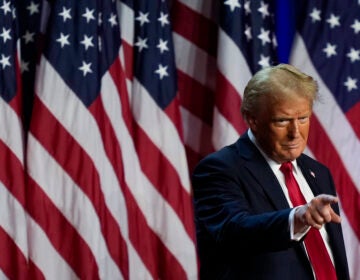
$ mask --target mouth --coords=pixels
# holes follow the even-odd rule
[[[284,144],[283,147],[285,149],[290,150],[299,148],[300,145],[296,143],[292,144]]]

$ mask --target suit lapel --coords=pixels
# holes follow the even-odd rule
[[[237,141],[237,147],[241,156],[247,161],[245,166],[259,184],[263,189],[266,194],[273,205],[275,209],[279,209],[289,208],[289,205],[278,181],[275,175],[268,164],[265,159],[256,147],[251,141],[246,134]]]
[[[281,187],[276,177],[271,169],[265,161],[266,166],[264,169],[264,163],[259,164],[258,162],[249,162],[247,165],[249,172],[251,172],[262,187],[265,192],[276,209],[280,209],[289,208],[289,204],[288,203]]]
[[[301,156],[297,159],[297,163],[302,172],[314,195],[315,196],[316,196],[321,193],[321,191],[317,183],[316,176],[316,172],[308,167],[305,162],[304,159],[303,161]]]

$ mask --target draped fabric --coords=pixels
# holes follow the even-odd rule
[[[360,279],[360,227],[358,221],[360,211],[359,110],[360,10],[359,1],[343,0],[314,1],[184,0],[107,0],[66,1],[60,0],[0,0],[0,249],[0,279],[25,278],[29,272],[33,279],[52,279],[61,274],[64,280],[89,277],[96,279],[197,279],[198,267],[191,195],[190,175],[195,164],[207,154],[235,141],[247,128],[240,112],[243,90],[250,77],[259,69],[280,62],[290,62],[319,81],[321,100],[316,104],[306,153],[329,166],[334,177],[342,212],[342,223],[352,279]]]

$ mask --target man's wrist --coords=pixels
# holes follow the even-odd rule
[[[300,240],[304,237],[309,230],[311,226],[306,225],[302,216],[303,214],[301,213],[303,209],[301,208],[305,206],[298,206],[294,208],[291,210],[289,218],[290,226],[290,236],[291,240],[299,241]]]

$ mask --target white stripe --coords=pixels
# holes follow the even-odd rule
[[[218,69],[228,81],[235,89],[241,98],[243,96],[243,92],[248,82],[251,78],[252,74],[242,53],[238,47],[230,37],[221,29],[219,29],[219,37],[218,64]]]
[[[23,158],[24,150],[24,136],[23,136],[21,120],[13,109],[9,105],[9,104],[4,101],[3,98],[0,98],[0,111],[1,115],[0,130],[0,138],[9,148],[19,160],[22,164],[24,162]]]
[[[215,91],[216,87],[216,59],[212,57],[206,52],[202,50],[192,43],[177,33],[173,32],[173,36],[175,56],[176,66],[177,68],[201,84],[209,88],[210,90]]]
[[[291,58],[291,63],[293,64],[306,73],[314,77],[318,82],[321,94],[321,102],[314,105],[314,112],[334,145],[340,156],[344,165],[357,188],[358,192],[360,192],[360,165],[359,154],[360,156],[360,144],[358,139],[352,128],[330,91],[317,72],[308,54],[304,43],[301,37],[297,34],[294,45],[294,49]]]
[[[239,135],[237,131],[236,131],[231,123],[227,121],[217,109],[215,106],[214,110],[214,114],[213,133],[212,139],[215,150],[217,150],[225,146],[233,143],[238,139]]]
[[[41,11],[40,26],[40,30],[39,30],[41,34],[46,34],[46,29],[48,25],[48,22],[51,11],[51,7],[49,1],[45,0],[44,0],[42,1],[41,2]]]
[[[106,243],[102,235],[100,223],[96,212],[90,200],[75,183],[64,171],[33,136],[32,134],[29,134],[28,144],[29,156],[29,174],[43,190],[61,212],[74,227],[86,242],[90,248],[98,265],[100,278],[105,279],[121,279],[123,278],[119,269],[109,254]]]
[[[182,119],[184,137],[186,145],[187,145],[194,151],[199,154],[205,154],[214,149],[209,141],[202,141],[204,136],[211,137],[212,133],[212,128],[200,119],[185,108],[180,106],[180,111]]]
[[[18,62],[20,66],[20,64],[19,62],[21,62],[22,61],[21,56],[21,39],[19,36],[16,41],[16,45],[17,53],[16,51],[17,57],[17,64]],[[20,71],[20,69],[16,69],[19,71]]]
[[[134,11],[129,7],[121,1],[117,1],[117,10],[120,22],[121,35],[122,39],[126,41],[129,45],[133,45],[134,39]]]
[[[315,157],[313,153],[309,148],[310,147],[306,147],[304,151],[304,153],[310,157],[314,158],[315,160]]]
[[[123,236],[128,246],[129,262],[137,264],[139,259],[135,250],[131,245],[129,240],[128,217],[125,199],[120,189],[118,180],[103,148],[103,144],[100,135],[99,129],[93,117],[71,90],[69,89],[57,75],[52,66],[42,56],[40,70],[38,71],[39,77],[43,77],[37,85],[37,90],[39,97],[66,129],[77,141],[91,158],[98,172],[107,207],[108,207],[114,218],[118,223]],[[88,137],[89,130],[93,132],[92,137]],[[137,269],[144,269],[140,264]],[[64,109],[68,110],[68,114],[63,112]],[[56,94],[53,93],[53,89],[56,89]]]
[[[29,240],[29,257],[44,275],[46,279],[58,279],[60,274],[62,279],[78,279],[78,278],[72,269],[62,257],[54,248],[43,230],[39,226],[35,221],[28,216],[27,221],[27,225]]]
[[[181,184],[188,193],[190,193],[190,185],[185,151],[183,143],[174,124],[167,116],[161,108],[156,104],[154,100],[147,91],[135,78],[133,81],[133,93],[132,106],[132,112],[136,120],[139,125],[166,158],[168,159],[179,175]],[[159,128],[161,129],[154,129],[154,124]]]
[[[22,252],[27,259],[28,255],[28,246],[27,242],[26,221],[26,213],[24,209],[17,199],[13,197],[13,196],[3,184],[0,180],[0,225],[7,233]],[[17,186],[20,188],[22,186]]]
[[[0,280],[9,280],[6,276],[0,268]]]
[[[194,243],[189,237],[186,232],[181,221],[177,215],[142,172],[140,164],[133,141],[132,136],[130,135],[124,122],[119,109],[114,109],[114,104],[120,104],[119,96],[110,76],[108,74],[104,76],[103,83],[106,87],[107,98],[103,100],[106,110],[113,125],[123,153],[123,160],[124,164],[126,181],[131,191],[143,213],[150,227],[157,233],[160,238],[181,264],[191,280],[195,278],[197,274],[196,261],[196,255]],[[156,123],[157,127],[160,124]]]

